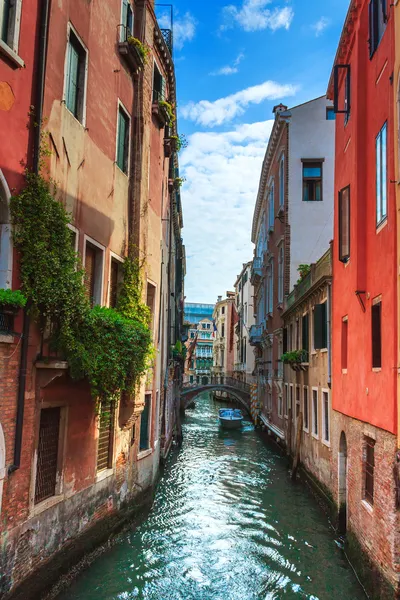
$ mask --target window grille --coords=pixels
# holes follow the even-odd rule
[[[58,456],[61,408],[55,408],[42,409],[40,416],[39,441],[38,445],[36,478],[35,489],[35,504],[55,495],[56,491]]]
[[[368,503],[373,504],[374,492],[374,478],[375,460],[374,453],[375,441],[371,438],[367,437],[365,438],[364,453],[364,480],[365,484],[364,491],[364,498]]]
[[[98,442],[97,465],[97,471],[99,472],[112,467],[112,454],[113,444],[114,422],[114,412],[110,401],[106,402],[102,401],[101,410],[99,420],[99,435]]]

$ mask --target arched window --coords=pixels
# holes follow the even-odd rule
[[[10,191],[1,169],[0,171],[0,288],[2,289],[11,288],[12,282],[12,243],[9,208]]]

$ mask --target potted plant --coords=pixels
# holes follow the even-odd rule
[[[0,289],[0,311],[6,314],[10,314],[14,315],[22,308],[26,305],[27,300],[23,293],[19,290],[14,291],[10,289]]]
[[[303,364],[307,362],[307,351],[303,350],[297,350],[293,351],[290,351],[283,354],[280,360],[285,364],[289,365],[294,371],[301,370]]]
[[[174,187],[175,189],[179,189],[183,184],[186,180],[185,178],[180,177],[176,177],[174,180]]]
[[[300,277],[299,282],[301,281],[310,273],[311,269],[311,265],[307,264],[300,264],[298,268],[297,269],[298,272]]]
[[[140,40],[132,36],[129,36],[127,40],[127,41],[130,46],[134,46],[138,52],[144,64],[146,64],[150,53],[150,49],[148,45],[147,44],[143,44]]]

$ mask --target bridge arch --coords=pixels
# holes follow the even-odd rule
[[[250,385],[231,377],[221,376],[212,376],[207,384],[201,382],[192,384],[184,384],[182,389],[180,405],[182,410],[185,410],[190,403],[200,394],[206,392],[220,391],[225,392],[235,399],[244,409],[250,413]]]

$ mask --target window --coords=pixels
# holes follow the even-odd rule
[[[327,348],[327,337],[328,333],[327,322],[327,302],[315,305],[314,310],[314,349],[323,349]]]
[[[327,107],[326,110],[326,120],[334,120],[336,119],[335,110],[334,112],[334,107]]]
[[[141,451],[149,449],[150,445],[150,434],[149,436],[150,428],[150,421],[152,393],[145,393],[145,406],[141,416],[140,435],[140,449]]]
[[[127,41],[128,38],[133,35],[134,29],[134,18],[132,8],[129,0],[122,0],[122,10],[121,23],[122,27],[121,28],[120,37],[121,41]]]
[[[376,139],[376,222],[378,226],[387,216],[387,124],[385,123],[378,135]]]
[[[190,384],[194,383],[193,382],[193,375],[190,375]]]
[[[75,33],[70,28],[67,52],[66,81],[65,92],[65,100],[66,106],[73,115],[83,124],[84,118],[85,88],[86,76],[87,52]]]
[[[85,255],[84,264],[86,273],[85,274],[85,286],[87,298],[88,298],[92,307],[97,304],[99,305],[102,303],[103,285],[103,274],[104,250],[99,246],[92,242],[86,241],[85,250]]]
[[[346,316],[342,321],[342,326],[341,349],[341,356],[342,370],[347,370],[348,360],[348,319]]]
[[[272,230],[274,226],[275,215],[274,212],[274,184],[272,184],[270,190],[269,190],[268,211],[268,226],[270,230]]]
[[[221,329],[221,337],[224,338],[225,336],[225,326],[226,325],[222,324]]]
[[[329,392],[326,390],[322,390],[322,417],[323,423],[322,421],[323,433],[323,440],[326,444],[330,444],[330,413],[329,396]]]
[[[190,338],[193,339],[194,339],[195,335],[196,334],[192,331],[190,334]]]
[[[302,320],[302,350],[305,350],[307,353],[307,359],[308,361],[309,345],[309,314],[307,313],[303,315]]]
[[[295,409],[296,423],[300,413],[300,386],[296,385],[296,393],[295,391],[296,405]]]
[[[322,201],[322,161],[318,160],[312,161],[303,159],[303,201],[307,202],[310,201]]]
[[[381,368],[382,364],[382,358],[381,356],[382,352],[381,331],[381,303],[382,302],[378,301],[373,304],[372,309],[371,322],[372,320],[372,368]]]
[[[273,313],[274,303],[273,292],[274,294],[273,283],[273,276],[274,278],[273,269],[273,260],[271,260],[269,264],[268,275],[268,279],[267,283],[268,287],[267,293],[268,291],[268,300],[267,311],[270,315],[271,314]]]
[[[97,472],[99,472],[112,468],[114,436],[114,419],[115,413],[110,401],[102,401],[99,418],[99,432],[97,458]]]
[[[288,410],[293,412],[293,384],[290,384],[289,389],[289,397]]]
[[[288,384],[285,384],[285,388],[284,403],[284,416],[287,417],[288,415],[288,397],[289,399],[288,392]]]
[[[364,439],[363,457],[364,477],[364,498],[369,504],[373,505],[374,495],[374,478],[375,458],[374,454],[375,442],[372,438],[366,437]]]
[[[334,68],[334,110],[336,114],[344,114],[344,124],[346,125],[350,117],[351,103],[351,72],[349,64],[337,64]],[[342,108],[340,108],[339,103],[339,81],[341,72],[344,72],[344,96]]]
[[[118,113],[117,142],[116,155],[116,161],[117,165],[123,173],[128,174],[129,166],[129,151],[130,129],[130,119],[127,113],[120,104],[119,106]]]
[[[155,305],[156,288],[152,283],[148,282],[147,285],[146,303],[148,307],[150,310],[150,327],[153,332],[154,325]]]
[[[1,2],[0,13],[0,30],[1,40],[14,52],[18,55],[19,35],[20,30],[21,10],[22,0],[4,0]]]
[[[278,262],[278,302],[279,304],[283,303],[284,297],[284,249],[282,245],[281,245],[279,249]]]
[[[209,322],[207,325],[207,329],[210,329],[210,325]]]
[[[348,186],[339,192],[339,260],[345,264],[350,259],[350,186]]]
[[[40,413],[39,438],[38,445],[34,504],[37,504],[55,495],[56,495],[58,464],[59,445],[60,433],[60,425],[61,409],[58,407],[42,409]]]
[[[372,57],[379,44],[385,30],[387,19],[386,6],[387,0],[370,0],[369,7],[369,44],[370,58]]]
[[[156,64],[154,62],[153,85],[153,102],[157,102],[162,101],[166,99],[166,82],[164,78],[161,74]]]
[[[313,388],[312,391],[312,432],[315,437],[318,437],[318,389]]]
[[[0,288],[5,289],[11,288],[12,280],[12,267],[13,259],[12,240],[10,220],[9,209],[9,199],[11,195],[6,181],[0,169]]]
[[[308,391],[308,387],[304,387],[303,390],[303,419],[304,429],[307,433],[309,430],[309,410]]]
[[[115,258],[111,257],[110,271],[109,294],[109,306],[112,308],[116,308],[119,295],[123,279],[123,263]]]
[[[282,156],[280,161],[279,174],[279,206],[282,207],[284,206],[285,194],[285,165],[284,156]]]
[[[222,315],[226,314],[225,313],[225,307],[222,307]]]
[[[283,398],[281,394],[279,394],[278,399],[278,416],[281,417],[283,416]]]

